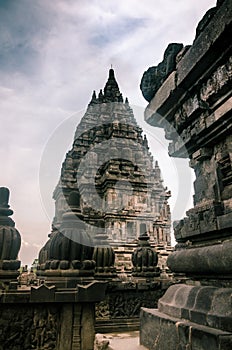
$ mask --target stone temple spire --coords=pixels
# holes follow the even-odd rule
[[[149,150],[147,138],[142,135],[143,130],[138,125],[127,98],[123,102],[121,93],[112,68],[111,67],[105,86],[102,90],[93,93],[91,101],[88,106],[86,111],[76,129],[72,148],[67,154],[63,164],[59,183],[54,192],[54,198],[56,202],[56,212],[54,221],[59,230],[63,222],[63,213],[68,210],[69,194],[73,191],[77,191],[80,197],[79,206],[84,221],[88,226],[88,231],[95,241],[103,243],[107,234],[113,241],[132,241],[141,235],[145,229],[150,237],[151,243],[157,242],[162,245],[163,240],[169,244],[170,238],[166,239],[166,231],[169,238],[170,223],[169,212],[166,201],[167,194],[162,182],[159,177],[159,169],[153,167],[153,158]],[[102,268],[101,261],[106,261],[107,257],[111,257],[105,265],[105,274],[112,273],[113,259],[110,250],[105,255],[95,250],[94,255],[97,262],[96,268],[100,274]],[[157,229],[162,224],[165,229],[165,235],[159,236]],[[163,214],[163,206],[167,207],[165,221],[157,221]],[[121,188],[117,187],[119,182]]]
[[[120,92],[118,84],[115,78],[114,71],[112,68],[109,71],[109,76],[103,91],[101,89],[100,91],[97,99],[95,91],[93,93],[92,100],[91,98],[90,105],[100,103],[120,102],[123,102],[123,98],[121,92]]]
[[[104,89],[104,95],[107,100],[107,102],[123,102],[122,94],[121,94],[116,80],[114,74],[114,70],[111,68],[109,71],[109,77]]]

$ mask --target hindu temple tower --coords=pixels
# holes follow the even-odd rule
[[[171,193],[164,187],[158,162],[153,163],[153,157],[149,149],[146,136],[136,122],[134,115],[127,98],[124,101],[114,74],[114,70],[110,68],[108,79],[104,88],[96,95],[95,90],[85,113],[76,129],[72,149],[67,153],[63,163],[59,182],[54,191],[55,209],[54,226],[59,230],[63,214],[68,208],[68,198],[71,192],[75,190],[79,197],[78,203],[80,211],[79,219],[86,224],[86,229],[93,238],[103,234],[108,236],[108,240],[113,244],[119,245],[128,242],[133,242],[142,234],[146,232],[150,237],[150,241],[154,244],[171,245],[170,232],[170,211],[167,201]]]

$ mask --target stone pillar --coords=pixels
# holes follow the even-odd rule
[[[68,304],[63,304],[62,307],[60,319],[60,331],[58,341],[57,350],[93,350],[94,338],[95,338],[94,311],[94,304],[84,303],[78,303],[74,304],[70,303]]]
[[[8,282],[16,280],[19,275],[20,261],[17,259],[19,250],[21,245],[21,238],[19,233],[15,227],[15,223],[9,216],[13,214],[13,212],[8,205],[10,192],[9,192],[8,188],[0,187],[0,281]]]
[[[232,60],[231,54],[232,4],[230,0],[219,1],[216,7],[208,11],[198,26],[197,35],[191,47],[183,48],[177,55],[171,72],[166,66],[166,76],[156,84],[158,88],[154,91],[154,83],[150,88],[146,85],[144,93],[150,102],[145,112],[145,119],[151,125],[164,128],[167,139],[171,140],[169,147],[169,154],[174,157],[190,157],[190,165],[195,170],[196,178],[194,185],[194,207],[187,212],[187,216],[175,226],[176,250],[168,257],[168,267],[178,276],[186,275],[187,283],[172,285],[159,301],[158,310],[143,309],[141,315],[141,343],[151,349],[217,349],[226,350],[232,347],[232,309],[231,305],[232,285],[232,257],[231,253],[232,243],[232,118],[231,110],[232,102],[231,94]],[[157,75],[150,79],[160,79]],[[167,64],[164,56],[163,66]]]

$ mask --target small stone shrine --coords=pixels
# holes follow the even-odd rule
[[[231,42],[232,28],[232,0],[217,1],[217,6],[208,11],[197,27],[196,36],[192,46],[185,47],[179,44],[170,44],[161,64],[145,72],[141,84],[142,93],[149,103],[145,111],[145,120],[151,125],[165,129],[166,138],[170,140],[169,151],[170,156],[190,158],[190,166],[194,169],[196,177],[194,184],[194,207],[187,212],[187,217],[175,224],[175,236],[177,244],[173,253],[169,255],[167,262],[177,281],[183,282],[171,286],[159,301],[157,309],[141,309],[141,344],[152,350],[190,349],[195,350],[227,350],[232,348],[232,308],[231,304],[232,288],[232,120],[232,46]]]

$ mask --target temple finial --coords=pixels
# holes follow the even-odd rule
[[[89,104],[90,105],[95,104],[93,103],[97,103],[96,91],[94,89],[93,92],[91,100]]]
[[[9,203],[9,189],[5,187],[0,187],[0,209],[1,207],[5,208],[9,208],[8,201]]]

